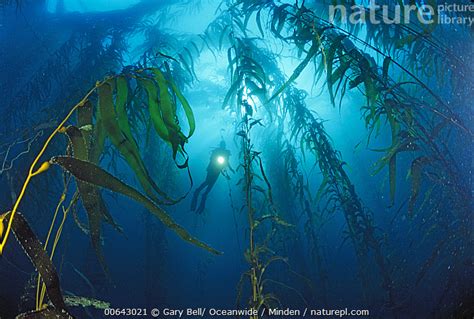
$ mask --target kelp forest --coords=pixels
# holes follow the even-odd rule
[[[471,21],[474,10],[440,10],[438,5],[469,5],[469,1],[378,0],[383,9],[372,10],[369,1],[344,0],[288,1],[264,0],[131,0],[109,1],[69,0],[0,0],[0,115],[0,318],[98,318],[111,317],[263,318],[342,317],[332,310],[342,309],[348,317],[395,318],[472,318],[474,314],[474,258],[472,204],[472,104],[474,93],[472,25],[445,21]],[[344,17],[355,11],[375,19],[353,24]],[[432,24],[419,20],[423,5],[434,7]],[[399,14],[402,23],[374,23]],[[416,8],[411,11],[398,10],[407,4]]]

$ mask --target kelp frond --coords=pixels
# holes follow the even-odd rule
[[[60,237],[67,214],[75,204],[78,197],[82,200],[89,219],[89,234],[102,266],[107,269],[101,252],[100,229],[102,220],[106,220],[119,230],[101,197],[100,188],[104,188],[129,197],[142,204],[162,222],[183,239],[214,254],[221,253],[192,236],[157,205],[163,202],[170,204],[177,203],[163,191],[158,188],[149,175],[140,154],[138,143],[134,140],[126,109],[134,105],[128,95],[130,85],[140,87],[147,92],[150,116],[154,122],[157,133],[165,142],[171,146],[173,159],[176,160],[178,153],[186,157],[184,145],[195,130],[194,116],[189,104],[169,75],[169,69],[162,71],[158,69],[137,69],[129,73],[109,77],[95,85],[80,102],[75,105],[46,141],[31,165],[25,182],[11,212],[0,217],[1,253],[7,242],[9,233],[13,230],[17,238],[22,241],[28,254],[39,271],[36,311],[66,311],[59,288],[59,281],[54,279],[55,272],[51,260]],[[31,180],[49,170],[51,164],[57,164],[74,176],[78,190],[67,209],[62,206],[66,195],[61,195],[48,236],[49,239],[59,209],[63,208],[63,218],[57,231],[50,258],[39,242],[18,210]],[[112,145],[119,151],[132,170],[145,191],[146,195],[129,186],[99,167],[100,160],[104,151],[104,146],[107,139],[111,140]],[[56,156],[38,166],[48,146],[58,133],[65,133],[68,137],[70,146],[67,150],[68,156]],[[189,126],[189,133],[183,133],[177,117],[178,104],[182,106]],[[53,304],[55,309],[42,308],[45,291]],[[78,127],[66,124],[77,111],[78,117]],[[180,168],[187,168],[187,158],[184,164],[176,164]],[[27,246],[26,241],[37,244]],[[164,197],[162,202],[157,196]],[[97,105],[94,111],[94,100]],[[65,186],[66,192],[68,187],[66,182]]]

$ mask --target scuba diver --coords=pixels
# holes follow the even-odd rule
[[[191,204],[191,210],[199,214],[203,212],[208,195],[211,190],[216,182],[218,178],[221,173],[227,178],[229,178],[225,168],[229,168],[232,173],[236,173],[232,168],[229,163],[230,151],[226,149],[226,144],[224,140],[222,140],[218,148],[214,149],[211,154],[209,164],[207,168],[207,175],[205,180],[194,192]],[[196,210],[197,205],[198,197],[200,193],[206,186],[206,188],[201,197],[201,201],[199,206]]]

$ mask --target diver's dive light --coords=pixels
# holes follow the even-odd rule
[[[224,156],[218,156],[217,159],[216,158],[218,164],[223,165],[225,163],[225,159]]]

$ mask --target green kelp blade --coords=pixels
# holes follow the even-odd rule
[[[389,148],[385,149],[372,149],[372,151],[381,152],[385,152],[385,155],[374,164],[375,169],[372,173],[373,176],[379,173],[385,166],[389,164],[391,158],[401,152],[406,151],[410,143],[409,141],[398,141],[390,146]]]
[[[115,107],[117,118],[118,124],[121,131],[129,141],[133,144],[136,149],[138,149],[138,145],[135,140],[132,134],[130,122],[129,123],[126,107],[128,104],[128,93],[129,89],[127,80],[124,76],[120,76],[116,78],[116,102]]]
[[[144,88],[147,93],[148,97],[148,106],[151,119],[155,129],[158,135],[166,142],[170,143],[169,133],[161,114],[159,105],[158,104],[158,91],[152,80],[148,79],[140,78],[142,79],[138,79],[138,83]]]
[[[99,111],[102,117],[104,128],[113,145],[118,149],[137,176],[137,177],[144,188],[146,193],[150,192],[151,185],[148,183],[147,178],[144,174],[143,169],[143,165],[137,146],[136,148],[132,142],[130,142],[122,132],[119,126],[114,109],[112,90],[112,86],[107,82],[98,88],[99,106],[98,105]]]
[[[105,144],[106,134],[101,114],[99,108],[97,107],[95,112],[96,122],[93,126],[91,145],[89,153],[89,160],[94,163],[99,163],[100,158],[104,149]]]
[[[264,32],[262,27],[261,14],[262,9],[259,9],[256,15],[256,23],[262,37],[263,38],[265,37]]]
[[[223,109],[226,108],[234,94],[238,94],[237,93],[240,87],[241,83],[239,80],[237,80],[233,82],[226,94],[223,101],[222,106]]]
[[[335,65],[334,61],[336,54],[336,52],[342,48],[343,48],[342,41],[347,36],[345,35],[338,35],[333,41],[328,49],[325,54],[326,60],[327,83],[329,95],[330,95],[331,104],[335,105],[335,96],[333,90],[333,84],[332,80],[333,72],[333,65]]]
[[[77,113],[77,119],[79,128],[80,128],[87,125],[92,125],[93,115],[93,107],[92,103],[88,100],[84,103],[84,105],[78,108]]]
[[[390,64],[392,60],[391,59],[389,56],[386,56],[384,59],[383,64],[382,75],[384,80],[386,81],[388,80],[388,76]]]
[[[154,192],[155,192],[162,196],[169,202],[174,203],[175,201],[171,199],[168,195],[157,186],[150,176],[140,155],[137,145],[129,140],[121,130],[118,122],[114,108],[112,91],[113,87],[106,82],[98,88],[99,104],[99,108],[104,128],[113,145],[117,148],[135,174],[139,182],[148,196],[158,203],[162,203],[162,201],[158,199]],[[120,94],[117,90],[118,96]]]
[[[81,131],[81,130],[74,126],[68,126],[66,129],[66,133],[70,141],[72,148],[74,157],[75,157],[82,160],[87,160],[88,158],[88,151],[84,137]]]
[[[39,240],[32,230],[24,216],[17,211],[12,223],[12,227],[13,233],[38,272],[40,274],[45,285],[47,294],[49,299],[55,308],[61,313],[68,314],[61,291],[59,278],[55,267],[47,253],[44,249],[44,245]],[[8,222],[11,212],[6,212],[0,222]]]
[[[296,68],[293,73],[290,77],[273,95],[268,101],[269,102],[273,100],[283,92],[290,84],[296,80],[309,63],[313,57],[317,55],[319,49],[319,45],[317,41],[313,41],[311,46],[305,58]]]
[[[162,209],[145,196],[130,186],[124,183],[96,165],[92,163],[65,156],[60,156],[51,158],[51,163],[59,165],[68,171],[78,179],[123,195],[128,197],[140,203],[152,213],[166,226],[175,232],[179,236],[186,241],[210,252],[214,254],[221,254],[220,252],[204,243],[192,236],[183,228],[179,225],[175,223],[173,219]]]
[[[77,120],[78,126],[82,133],[84,140],[85,140],[88,153],[89,153],[92,146],[93,126],[93,104],[89,100],[84,103],[83,107],[78,108],[77,113]]]
[[[159,88],[160,92],[160,99],[158,99],[158,89],[152,80],[142,78],[137,81],[146,89],[148,96],[148,106],[151,119],[156,132],[162,139],[172,147],[173,155],[173,159],[175,159],[180,146],[182,147],[186,141],[186,138],[177,125],[175,121],[175,117],[170,117],[170,111],[173,115],[173,106],[168,103],[171,101],[167,87],[163,88]],[[163,105],[165,108],[163,111]]]
[[[408,216],[413,218],[415,205],[420,191],[422,179],[422,170],[423,166],[429,163],[430,159],[427,157],[420,156],[413,160],[409,173],[411,175],[412,183],[412,187],[408,205]]]
[[[185,113],[185,115],[187,119],[189,127],[189,132],[186,138],[190,138],[192,136],[194,132],[196,127],[194,114],[188,102],[182,93],[174,82],[175,81],[169,80],[168,83],[174,93],[181,104]]]
[[[163,73],[158,69],[153,69],[153,74],[155,75],[155,79],[158,85],[159,93],[159,109],[161,112],[164,123],[166,125],[169,135],[169,141],[171,144],[173,152],[173,158],[176,159],[176,155],[178,151],[180,146],[183,147],[184,143],[186,142],[186,138],[182,132],[176,120],[176,105],[174,104],[168,89],[168,82],[165,77]]]
[[[249,78],[245,78],[245,85],[250,92],[249,95],[258,97],[262,104],[266,104],[265,103],[267,99],[266,94],[267,92],[265,86],[260,87],[253,81]]]
[[[365,75],[364,79],[365,93],[367,100],[368,105],[375,113],[375,105],[377,101],[379,93],[374,80],[371,76],[369,72],[368,71]]]

